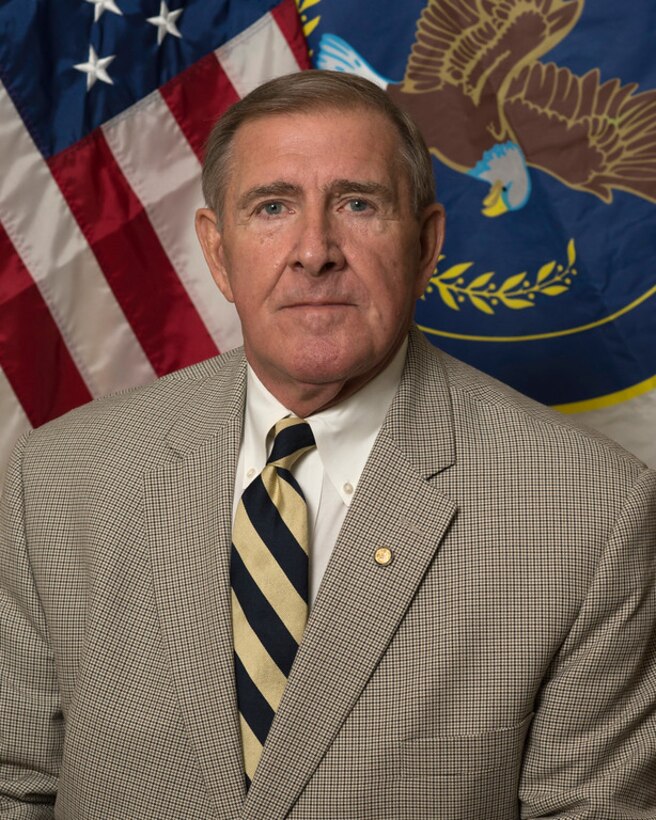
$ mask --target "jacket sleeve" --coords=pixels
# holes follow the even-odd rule
[[[63,725],[53,655],[50,649],[45,619],[31,572],[26,540],[21,465],[27,436],[16,447],[7,473],[0,511],[0,817],[15,820],[32,820],[53,817],[63,740]]]
[[[601,555],[593,579],[573,627],[551,666],[541,690],[525,752],[520,792],[521,818],[566,818],[570,820],[656,818],[656,472],[644,470],[632,486]]]

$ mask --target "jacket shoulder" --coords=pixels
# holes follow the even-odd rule
[[[601,433],[585,426],[574,417],[558,412],[527,397],[507,385],[438,349],[422,338],[415,345],[415,365],[420,373],[417,386],[425,404],[445,407],[444,394],[448,394],[448,403],[458,460],[464,459],[472,464],[482,459],[514,461],[517,469],[539,470],[540,465],[552,472],[567,469],[573,476],[587,465],[591,470],[623,473],[630,482],[646,467],[641,461]]]
[[[164,442],[167,433],[180,416],[189,412],[197,397],[210,385],[217,404],[216,411],[218,417],[228,404],[230,398],[239,386],[245,367],[243,352],[239,348],[164,376],[146,385],[114,393],[81,406],[29,433],[25,445],[24,463],[36,465],[56,461],[62,464],[80,463],[86,457],[92,460],[111,458],[118,453],[128,453],[137,462],[156,459],[169,451]]]
[[[504,429],[511,440],[522,438],[522,430],[533,441],[537,438],[561,442],[566,438],[572,445],[606,453],[611,456],[643,468],[642,462],[619,444],[598,431],[585,425],[574,416],[564,414],[529,398],[505,384],[452,357],[441,353],[449,377],[454,403],[461,407],[467,406],[496,419],[498,425]]]

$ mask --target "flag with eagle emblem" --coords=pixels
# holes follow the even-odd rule
[[[433,343],[542,402],[574,415],[615,439],[656,467],[656,66],[654,59],[656,7],[651,0],[635,0],[629,5],[607,0],[410,0],[402,4],[382,4],[374,0],[308,0],[304,20],[314,66],[368,76],[418,122],[434,159],[438,196],[447,209],[447,238],[443,255],[416,313],[420,326]]]

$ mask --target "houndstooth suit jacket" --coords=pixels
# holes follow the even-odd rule
[[[570,427],[564,420],[428,346],[414,330],[404,376],[369,460],[335,548],[252,787],[245,796],[234,688],[228,571],[233,485],[244,408],[245,362],[239,350],[165,378],[150,386],[90,404],[31,434],[16,448],[3,505],[0,658],[0,817],[72,820],[224,820],[433,818],[463,820],[656,818],[656,666],[654,566],[656,547],[656,476],[615,445]],[[383,545],[394,551],[391,565],[379,566],[373,552]]]

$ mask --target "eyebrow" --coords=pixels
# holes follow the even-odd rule
[[[300,187],[284,181],[280,180],[266,185],[256,186],[246,191],[239,199],[237,205],[240,210],[247,208],[253,202],[262,198],[273,198],[286,196],[297,195],[301,193]]]
[[[388,186],[377,182],[363,181],[345,179],[334,180],[327,188],[333,195],[356,194],[367,196],[374,196],[379,198],[386,203],[390,203],[394,202],[396,198],[394,190]]]

